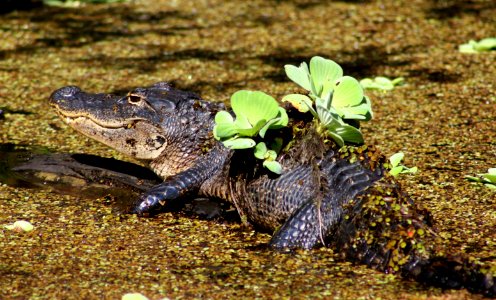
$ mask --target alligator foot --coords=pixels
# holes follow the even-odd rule
[[[140,197],[137,206],[133,209],[132,213],[135,213],[139,215],[147,215],[156,211],[158,211],[164,206],[171,201],[180,198],[182,191],[184,188],[179,185],[168,182],[164,182],[164,183],[156,186]]]

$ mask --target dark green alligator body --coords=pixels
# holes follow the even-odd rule
[[[372,147],[363,146],[338,148],[315,130],[313,122],[296,113],[291,113],[290,129],[277,133],[286,136],[287,148],[277,159],[283,167],[283,175],[277,176],[262,168],[261,163],[253,157],[252,150],[234,151],[226,148],[212,137],[215,112],[225,109],[223,104],[204,101],[194,94],[173,89],[166,83],[158,83],[150,87],[136,89],[125,96],[86,93],[72,86],[59,89],[52,94],[51,102],[63,119],[74,128],[91,137],[135,158],[149,161],[150,168],[165,180],[139,198],[134,213],[147,214],[160,209],[169,203],[190,197],[216,197],[230,202],[235,206],[243,220],[263,230],[275,232],[269,245],[276,249],[312,248],[321,245],[332,247],[346,258],[364,263],[383,272],[401,274],[406,277],[445,288],[463,288],[489,296],[496,296],[495,270],[485,270],[462,256],[445,256],[443,249],[438,249],[439,239],[432,227],[429,213],[418,207],[402,191],[394,179],[386,174],[384,157]]]

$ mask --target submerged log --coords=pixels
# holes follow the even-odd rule
[[[141,193],[145,192],[155,185],[161,183],[162,179],[145,167],[115,159],[86,154],[50,153],[34,153],[28,149],[11,145],[3,145],[0,150],[0,181],[11,186],[27,188],[38,188],[49,189],[56,193],[73,195],[79,197],[91,199],[108,196],[112,198],[119,212],[129,212],[135,204]],[[168,209],[175,210],[181,209],[187,213],[191,213],[208,218],[213,218],[223,214],[229,207],[225,204],[203,199],[194,199],[189,203],[181,203],[176,207],[168,207]]]

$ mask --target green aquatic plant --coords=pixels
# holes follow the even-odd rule
[[[231,98],[231,106],[236,118],[226,111],[221,111],[216,114],[215,119],[215,125],[213,131],[214,137],[218,140],[222,141],[225,146],[231,149],[246,149],[256,147],[255,137],[258,136],[263,139],[268,129],[279,129],[288,125],[288,117],[284,108],[280,107],[276,100],[272,97],[260,91],[250,91],[242,90],[234,93]],[[280,174],[283,169],[276,160],[278,151],[267,149],[265,143],[261,143],[264,145],[255,148],[255,155],[257,158],[264,159],[264,166],[274,172]],[[266,152],[262,151],[264,146]]]
[[[364,140],[359,128],[359,121],[369,121],[373,116],[370,99],[364,95],[363,88],[355,78],[348,76],[343,76],[343,70],[338,64],[331,60],[316,56],[311,59],[309,66],[304,62],[298,66],[286,65],[285,70],[288,77],[297,84],[308,91],[308,95],[298,94],[290,94],[283,97],[282,102],[289,102],[301,112],[310,112],[318,122],[320,130],[324,130],[340,147],[347,143],[358,144],[363,144]],[[277,138],[268,145],[266,141],[256,141],[264,138],[267,130],[272,129],[279,129],[288,125],[288,117],[286,111],[280,107],[275,99],[265,93],[257,91],[238,91],[231,96],[231,105],[234,115],[226,111],[221,111],[216,114],[213,132],[215,138],[231,149],[243,149],[254,148],[254,157],[263,160],[263,166],[275,173],[281,174],[282,168],[276,159],[282,144]]]
[[[255,141],[251,138],[257,135],[263,138],[268,129],[278,129],[287,125],[288,121],[288,117],[286,111],[278,105],[277,101],[272,97],[262,92],[241,90],[234,93],[231,98],[231,106],[236,118],[235,120],[228,111],[221,111],[216,114],[215,119],[216,124],[213,129],[214,137],[219,140],[223,141],[225,146],[234,149],[243,149],[255,147]]]
[[[121,298],[121,300],[149,300],[149,298],[140,293],[125,293]]]
[[[323,128],[327,129],[330,135],[339,146],[343,146],[346,142],[350,143],[359,144],[363,144],[363,138],[359,128],[351,124],[358,124],[358,121],[369,121],[372,117],[371,101],[364,95],[363,88],[355,78],[348,76],[343,76],[343,70],[338,64],[331,60],[316,56],[310,60],[310,67],[304,62],[298,67],[291,65],[285,65],[285,71],[288,77],[294,82],[309,92],[308,95],[296,94],[290,94],[285,96],[282,100],[290,103],[301,112],[306,112],[310,111],[314,117],[318,120]]]
[[[496,190],[496,168],[490,168],[489,170],[488,168],[488,173],[476,174],[480,177],[469,176],[465,176],[465,178],[471,181],[472,181],[484,184],[487,187],[491,189]]]
[[[24,220],[20,220],[8,225],[4,225],[4,229],[5,228],[9,230],[20,232],[28,232],[33,230],[34,228],[34,226],[29,222]]]
[[[273,172],[277,174],[282,174],[282,166],[276,161],[277,155],[282,145],[282,140],[278,139],[275,143],[277,145],[273,145],[272,149],[270,149],[266,146],[265,142],[260,142],[255,146],[254,150],[254,154],[256,158],[264,160],[262,165]]]
[[[393,79],[392,80],[386,77],[380,76],[378,76],[374,78],[365,78],[361,80],[360,81],[360,85],[365,89],[374,89],[387,91],[389,90],[393,90],[395,87],[404,83],[404,78],[400,77]]]
[[[476,53],[489,51],[494,50],[496,50],[496,38],[486,38],[484,39],[483,39],[478,42],[474,40],[470,40],[469,42],[465,44],[459,45],[459,51],[463,53]]]
[[[391,168],[389,172],[392,176],[396,177],[400,174],[410,173],[411,174],[415,173],[419,170],[417,169],[419,168],[415,167],[410,168],[400,164],[404,157],[404,153],[400,152],[393,154],[389,159],[390,164]]]

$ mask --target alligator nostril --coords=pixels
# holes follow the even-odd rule
[[[169,83],[167,82],[158,82],[154,84],[153,83],[152,87],[155,88],[166,91],[170,91],[171,89],[171,87]]]
[[[50,97],[50,101],[52,102],[56,102],[60,100],[66,99],[72,97],[76,94],[81,91],[81,89],[75,86],[66,86],[54,91]]]
[[[65,96],[66,97],[72,96],[78,92],[81,91],[80,88],[79,88],[75,86],[68,86],[60,89],[58,91],[61,96]]]

